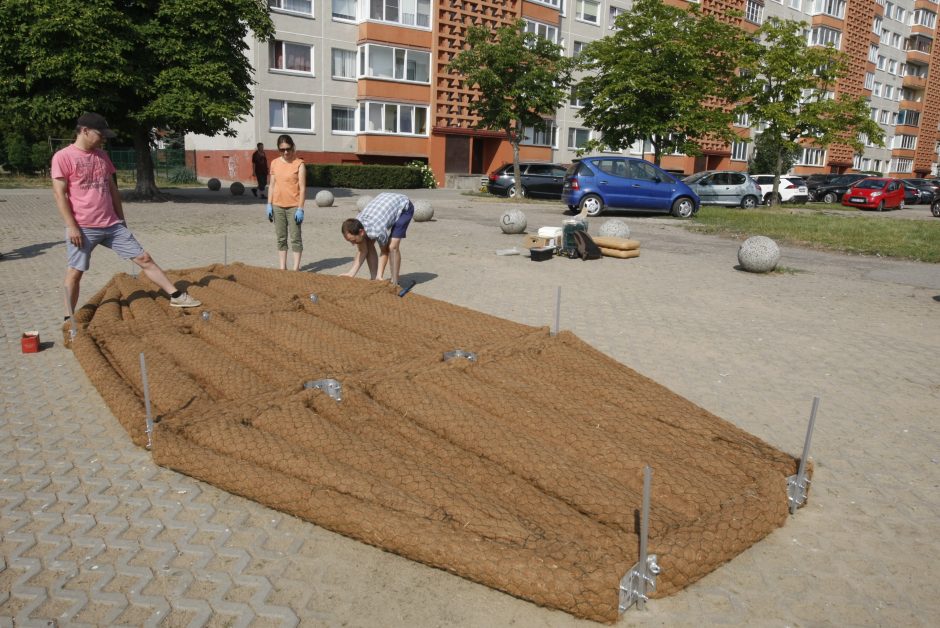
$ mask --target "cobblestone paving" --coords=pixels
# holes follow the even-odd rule
[[[616,358],[780,448],[799,455],[813,395],[822,397],[813,444],[816,472],[809,504],[777,532],[690,588],[620,619],[621,625],[880,626],[939,624],[940,607],[935,584],[940,578],[940,442],[936,427],[940,409],[940,266],[836,255],[784,247],[782,263],[790,272],[759,276],[735,270],[737,241],[688,233],[671,219],[623,215],[643,247],[640,259],[585,262],[556,258],[542,263],[494,253],[518,242],[497,229],[497,218],[510,204],[442,190],[415,192],[435,204],[435,221],[413,224],[403,247],[403,275],[420,281],[414,291],[529,324],[551,325],[557,286],[562,288],[561,325]],[[585,623],[331,533],[152,464],[148,453],[133,446],[61,341],[63,230],[49,192],[44,190],[0,190],[0,597],[0,626],[97,625],[218,626],[571,626]],[[274,237],[259,200],[195,190],[175,194],[173,203],[127,204],[128,225],[165,269],[198,266],[225,260],[273,266]],[[339,222],[355,213],[355,196],[338,194],[336,208],[307,208],[305,270],[343,273],[354,251],[339,235]],[[133,269],[106,250],[98,250],[83,283],[83,302],[112,276]],[[559,203],[524,204],[530,227],[561,224]],[[20,333],[38,329],[45,347],[37,354],[20,353]]]

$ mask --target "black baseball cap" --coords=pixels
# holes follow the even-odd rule
[[[84,127],[94,129],[102,133],[105,138],[112,138],[116,137],[116,133],[110,128],[105,118],[99,114],[91,112],[87,112],[78,118],[76,125],[78,127]]]

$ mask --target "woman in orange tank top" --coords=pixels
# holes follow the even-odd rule
[[[277,241],[279,269],[286,270],[288,242],[293,253],[293,270],[299,270],[303,246],[301,225],[303,221],[306,185],[305,180],[305,170],[303,160],[296,156],[294,143],[290,135],[280,135],[277,140],[277,146],[280,156],[271,161],[269,190],[268,219],[274,222]]]

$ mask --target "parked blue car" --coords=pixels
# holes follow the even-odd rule
[[[561,199],[572,210],[586,210],[588,216],[596,216],[610,208],[632,209],[668,213],[678,217],[687,218],[697,213],[700,207],[700,199],[690,187],[648,161],[636,158],[612,156],[598,156],[576,159],[566,172]]]

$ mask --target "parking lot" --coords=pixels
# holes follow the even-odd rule
[[[553,324],[556,290],[561,287],[561,324],[600,350],[781,449],[799,456],[813,396],[822,397],[811,454],[816,466],[809,502],[784,527],[686,590],[622,617],[618,625],[933,626],[940,616],[935,584],[940,576],[940,441],[936,428],[940,396],[936,365],[940,349],[940,269],[935,265],[782,247],[781,272],[758,276],[736,270],[738,241],[690,232],[676,219],[620,213],[642,245],[640,258],[533,262],[521,255],[497,255],[522,241],[498,229],[501,211],[518,206],[526,213],[530,232],[544,225],[561,225],[563,205],[554,202],[518,203],[442,189],[408,192],[432,202],[433,221],[413,224],[402,246],[402,277],[417,281],[414,292],[535,326]],[[155,465],[146,451],[134,447],[61,341],[62,226],[48,190],[0,190],[0,311],[2,399],[0,418],[0,626],[70,623],[74,625],[565,626],[589,624],[350,540]],[[274,235],[259,199],[195,189],[172,192],[172,202],[126,205],[129,226],[164,269],[185,268],[226,261],[273,267],[276,263]],[[353,248],[340,237],[340,222],[355,214],[356,192],[338,191],[335,207],[317,208],[308,200],[303,270],[339,275],[352,262]],[[83,283],[83,302],[117,272],[132,272],[130,264],[101,249]],[[20,335],[27,330],[39,330],[44,349],[35,355],[20,353]],[[926,206],[871,215],[886,219],[931,218]],[[551,390],[546,395],[578,395],[578,390]],[[593,233],[608,217],[590,219]]]

